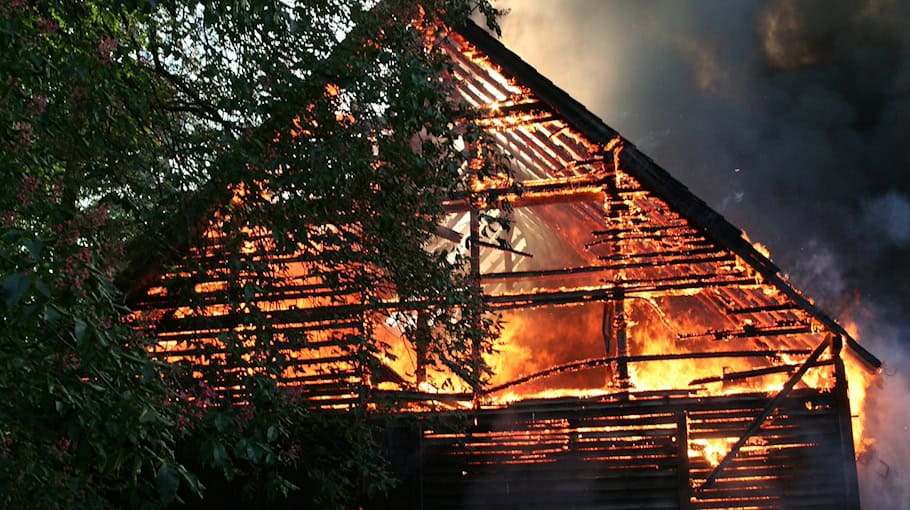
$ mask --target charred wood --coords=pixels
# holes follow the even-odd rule
[[[788,380],[782,388],[755,419],[747,430],[737,441],[726,455],[698,489],[698,493],[712,487],[717,479],[732,461],[749,439],[761,426],[764,421],[771,415],[810,368],[831,344],[831,340],[826,338],[803,363],[800,367]]]
[[[708,377],[696,379],[689,382],[689,386],[718,382],[727,382],[740,380],[767,375],[786,372],[791,372],[799,369],[801,365],[795,364],[767,367],[745,371],[731,372],[726,372],[721,376]],[[823,360],[811,364],[812,367],[827,366],[832,364],[833,360]]]

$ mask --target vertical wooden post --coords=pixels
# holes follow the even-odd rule
[[[628,369],[628,349],[626,323],[624,301],[624,289],[618,288],[614,293],[613,312],[614,310],[613,327],[614,339],[616,347],[617,361],[617,370],[615,377],[621,389],[630,387],[630,379]]]
[[[480,287],[480,245],[479,240],[480,220],[480,216],[478,208],[475,204],[471,204],[470,217],[469,221],[470,235],[469,239],[470,245],[470,255],[471,273],[474,284],[478,287],[478,292]],[[472,383],[473,400],[475,409],[479,407],[479,398],[480,394],[479,381],[479,377],[481,361],[480,344],[480,338],[476,338],[476,333],[480,328],[480,324],[474,323],[471,328],[475,331],[472,346],[472,364],[474,381]],[[479,320],[479,317],[474,317],[475,321]]]
[[[424,510],[424,461],[425,463],[424,455],[423,432],[423,422],[419,421],[417,426],[418,440],[418,451],[417,455],[418,473],[418,489],[417,494],[418,502],[417,506],[418,510]]]
[[[364,311],[360,314],[359,329],[359,338],[356,347],[357,370],[359,371],[360,383],[358,387],[358,394],[357,405],[362,413],[368,409],[368,395],[374,386],[373,373],[369,358],[368,351],[366,347],[366,340],[371,333],[368,329],[369,325],[369,311]]]
[[[834,394],[840,439],[840,449],[844,482],[844,504],[843,508],[851,510],[859,510],[860,506],[856,458],[852,430],[852,417],[849,403],[848,386],[844,364],[841,354],[843,343],[842,336],[835,336],[832,341],[832,353],[834,361],[835,377],[835,383]]]
[[[612,300],[605,300],[604,305],[602,319],[602,334],[604,345],[604,356],[609,358],[614,356],[613,327],[613,321],[614,313]]]
[[[416,364],[415,373],[416,383],[418,386],[426,380],[427,351],[431,334],[428,317],[429,313],[425,310],[419,310],[417,314],[415,346],[416,356]]]
[[[611,342],[616,351],[616,367],[613,375],[614,379],[620,388],[629,388],[631,384],[628,369],[628,359],[627,324],[625,314],[625,292],[621,285],[624,279],[621,271],[613,276],[614,289],[610,310],[612,315],[611,330]],[[608,151],[613,159],[613,168],[608,170],[610,177],[605,180],[606,187],[605,207],[609,220],[609,225],[611,229],[621,226],[625,223],[628,210],[628,205],[619,194],[620,178],[618,171],[618,151],[622,148],[614,146],[616,140],[601,150],[606,162]],[[609,250],[613,256],[622,255],[622,240],[618,233],[612,233],[610,239]]]
[[[678,496],[679,508],[682,510],[687,510],[691,508],[691,502],[692,488],[690,483],[688,449],[688,417],[686,411],[677,412],[677,458],[678,480]]]

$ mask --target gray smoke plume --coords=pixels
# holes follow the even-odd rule
[[[910,498],[899,488],[910,484],[908,441],[910,378],[910,341],[907,319],[910,305],[910,133],[910,2],[899,0],[774,0],[762,2],[731,0],[700,1],[514,0],[497,3],[512,12],[502,20],[504,43],[628,138],[727,218],[771,249],[775,261],[797,286],[815,298],[834,317],[848,315],[859,324],[863,343],[890,364],[871,396],[867,432],[879,442],[861,465],[864,506],[871,508],[910,508]]]

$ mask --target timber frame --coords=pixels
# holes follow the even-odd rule
[[[445,205],[450,218],[439,229],[440,242],[463,246],[492,309],[522,317],[538,310],[581,310],[587,316],[603,313],[593,339],[602,353],[529,368],[512,379],[448,391],[421,388],[426,372],[416,351],[416,365],[405,371],[384,365],[381,375],[354,368],[339,339],[359,328],[364,314],[414,313],[420,320],[421,303],[361,303],[354,299],[272,310],[270,319],[289,333],[322,335],[321,345],[289,345],[299,366],[282,379],[325,409],[349,409],[381,396],[428,405],[412,410],[419,424],[406,432],[412,455],[398,467],[407,484],[386,502],[390,507],[429,508],[860,508],[843,350],[875,372],[882,364],[838,323],[790,284],[780,270],[737,229],[631,143],[472,22],[449,31],[444,50],[451,58],[461,99],[486,115],[479,120],[512,158],[514,182],[483,187],[487,210],[507,201],[517,212],[517,231],[505,242],[485,235],[481,207],[466,197],[454,197]],[[162,275],[140,260],[127,274],[131,305],[158,321],[149,333],[162,341],[157,354],[166,359],[203,360],[200,335],[212,337],[237,325],[237,317],[204,318],[175,313],[181,306],[160,293],[149,292],[162,284]],[[607,373],[608,391],[593,396],[567,394],[555,399],[529,393],[523,399],[503,400],[508,392],[584,371]],[[640,368],[651,364],[698,363],[723,359],[736,369],[701,373],[685,386],[655,388],[635,387]],[[635,330],[635,318],[654,322],[680,346],[675,352],[649,352],[645,333]],[[702,391],[713,384],[732,385],[766,377],[781,378],[776,392],[740,389],[726,393]],[[275,301],[322,295],[344,296],[344,290],[294,282]],[[708,440],[726,442],[727,449],[716,463],[694,452]],[[833,373],[833,382],[825,388],[806,383],[803,378],[812,371]],[[560,239],[559,265],[547,260],[547,236]],[[464,427],[458,407],[470,408],[471,425]],[[693,324],[680,322],[693,309],[703,315]],[[196,223],[190,238],[205,230],[205,220]],[[220,302],[216,291],[203,296],[209,304]],[[220,193],[209,190],[200,203]]]

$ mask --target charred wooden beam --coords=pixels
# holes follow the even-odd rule
[[[564,163],[573,158],[563,150],[561,154],[557,154],[558,149],[523,129],[515,129],[498,132],[509,138],[515,138],[514,143],[518,146],[523,147],[525,152],[536,161],[532,166],[553,170],[561,168]],[[495,93],[490,93],[486,86],[496,87],[487,82],[478,83],[470,81],[471,73],[463,74],[456,69],[456,78],[464,79],[459,85],[458,90],[467,101],[479,108],[486,108],[498,100]],[[561,119],[554,116],[546,121],[550,122],[561,123]],[[500,89],[499,94],[506,97],[509,92]],[[458,61],[461,57],[456,51],[452,56]]]
[[[702,255],[714,255],[727,257],[732,260],[735,257],[722,249],[709,243],[699,243],[695,246],[704,245],[702,247],[684,250],[661,252],[653,252],[635,253],[619,254],[597,257],[601,260],[650,259],[664,257],[694,257]]]
[[[577,267],[563,269],[549,270],[523,271],[509,271],[494,273],[485,273],[481,275],[483,280],[518,279],[524,279],[548,277],[577,275],[607,271],[613,269],[614,266],[604,265],[599,266]]]
[[[697,234],[687,235],[670,235],[659,233],[647,233],[637,234],[630,230],[630,233],[618,234],[612,239],[598,239],[584,244],[585,251],[598,246],[606,245],[612,242],[632,241],[673,242],[682,245],[703,245],[707,243],[703,236]]]
[[[797,364],[784,365],[768,367],[744,371],[730,372],[726,372],[721,376],[715,376],[696,379],[689,382],[689,386],[718,382],[729,382],[778,373],[797,371],[801,365]],[[831,360],[824,360],[813,363],[811,367],[827,366],[833,363]]]
[[[643,262],[641,263],[626,263],[576,267],[561,269],[486,273],[482,274],[482,280],[503,280],[553,277],[578,275],[601,272],[654,266],[654,262]],[[668,260],[661,261],[661,265],[686,265],[727,261],[732,260],[733,256],[719,256],[715,257],[693,258],[668,258]]]
[[[522,251],[509,247],[481,240],[477,240],[476,243],[480,246],[486,247],[505,252],[522,256],[530,258],[533,258],[533,254],[529,252]]]
[[[753,306],[747,307],[733,308],[729,307],[726,309],[726,313],[731,315],[761,313],[781,311],[798,310],[799,308],[793,303],[778,303],[780,304]]]
[[[808,334],[813,332],[810,324],[798,324],[793,326],[787,326],[761,327],[750,325],[746,325],[742,329],[732,330],[723,330],[709,331],[704,333],[685,335],[680,335],[680,340],[707,339],[723,340],[735,338],[754,338],[772,336],[778,336],[796,334]]]
[[[156,357],[181,356],[206,356],[231,354],[235,352],[250,352],[253,348],[229,348],[215,338],[196,337],[191,345],[187,342],[187,348],[161,349],[151,351],[151,355]],[[279,350],[301,350],[313,352],[319,349],[338,347],[347,347],[351,345],[351,340],[347,338],[336,338],[331,340],[308,343],[294,342],[282,343]],[[304,363],[299,359],[292,359],[287,362],[288,366]],[[310,363],[321,360],[314,358],[306,361]],[[161,338],[165,343],[170,338]]]
[[[350,321],[367,308],[365,304],[343,304],[323,306],[301,309],[292,309],[271,311],[265,313],[273,322],[298,323],[303,324],[330,321]],[[219,330],[233,328],[246,323],[250,318],[241,314],[232,314],[216,316],[193,316],[159,322],[157,329],[157,333]],[[397,308],[389,303],[378,303],[368,308],[375,309],[383,308],[388,309]]]
[[[504,106],[497,109],[485,108],[487,115],[482,116],[473,120],[479,127],[495,131],[513,129],[522,126],[531,126],[550,122],[559,121],[558,117],[537,108],[528,108],[523,105],[516,105],[512,106]]]
[[[418,402],[436,401],[445,402],[471,402],[474,398],[473,393],[438,393],[417,391],[380,390],[376,389],[371,392],[378,396],[407,401]]]
[[[504,272],[513,272],[515,264],[515,258],[508,252],[506,252],[503,257],[503,264]],[[507,240],[511,246],[512,241],[514,237],[514,230],[510,230],[507,234]],[[514,291],[514,286],[512,282],[510,282],[505,285],[507,291]],[[483,275],[480,276],[483,278]]]
[[[697,257],[671,257],[660,261],[659,264],[662,267],[711,263],[728,262],[734,260],[733,256],[729,255],[719,254],[715,256]],[[649,267],[653,267],[657,264],[652,260],[638,262],[625,262],[617,264],[611,264],[605,267],[615,270],[644,268]],[[634,256],[626,258],[634,261]]]
[[[833,357],[835,369],[835,385],[834,390],[837,410],[838,428],[841,450],[841,467],[843,474],[843,480],[845,492],[845,508],[849,510],[858,510],[860,506],[858,479],[856,469],[856,457],[852,429],[852,417],[850,409],[848,390],[848,383],[844,364],[841,354],[843,343],[839,337],[835,337],[832,345]]]
[[[614,375],[620,388],[627,388],[631,385],[628,368],[628,352],[627,329],[625,306],[625,293],[623,288],[620,287],[614,292],[613,297],[610,301],[612,305],[612,313],[610,318],[612,322],[612,326],[611,330],[612,336],[611,341],[615,342],[617,357],[617,370]]]
[[[601,173],[594,173],[579,176],[542,179],[515,183],[517,186],[502,186],[486,187],[479,191],[493,198],[512,194],[517,191],[523,195],[546,193],[557,193],[579,191],[584,192],[599,191],[610,179]],[[600,161],[598,158],[581,163],[586,164],[592,164]]]
[[[686,411],[677,412],[677,431],[676,435],[677,457],[677,480],[678,502],[680,510],[687,510],[691,508],[691,495],[692,489],[690,481],[688,450],[688,419]]]
[[[541,114],[551,115],[551,113],[536,100],[532,99],[519,101],[515,101],[507,99],[500,104],[484,108],[478,108],[480,116],[472,119],[485,120],[499,119],[515,115],[530,114],[532,115]]]
[[[594,189],[586,189],[563,193],[525,193],[496,197],[496,200],[507,200],[513,208],[520,208],[556,204],[584,202],[596,202],[602,199],[601,191]],[[470,210],[470,204],[464,201],[455,201],[444,202],[443,206],[446,213],[462,213]]]
[[[766,419],[774,412],[805,374],[832,343],[830,338],[826,338],[819,345],[788,380],[782,388],[755,419],[746,431],[737,441],[719,464],[714,469],[697,490],[699,492],[709,489],[714,485],[717,479],[730,464],[735,457],[753,434],[757,432]]]
[[[276,324],[273,330],[276,334],[291,335],[313,331],[333,331],[345,332],[339,334],[347,334],[345,330],[349,331],[360,326],[360,321],[339,321],[319,324],[300,325]],[[222,328],[215,329],[199,331],[195,330],[160,331],[153,328],[139,328],[149,334],[156,334],[160,342],[172,342],[188,344],[195,341],[205,342],[210,334],[216,336]],[[321,345],[320,341],[306,344],[311,347]],[[296,348],[296,343],[288,341],[285,345]]]
[[[436,235],[446,240],[456,243],[460,243],[463,239],[463,235],[455,230],[449,228],[442,225],[437,225],[436,230]]]
[[[614,334],[613,335],[614,303],[608,300],[603,303],[603,310],[601,324],[601,332],[604,348],[605,357],[611,357],[616,356],[615,347],[613,340]]]
[[[682,231],[686,233],[701,234],[698,230],[683,222],[654,226],[643,225],[635,227],[619,227],[602,230],[598,230],[592,231],[592,235],[599,236],[620,235],[630,233],[665,233],[675,231]]]
[[[472,196],[479,195],[488,200],[507,200],[515,207],[584,201],[603,202],[602,188],[604,184],[604,177],[595,175],[578,178],[570,178],[550,179],[520,183],[510,186],[497,186],[485,188],[478,191],[467,191],[457,194],[443,204],[447,213],[469,212],[472,206],[469,201]]]
[[[256,295],[253,302],[258,306],[264,307],[272,303],[295,299],[306,299],[327,298],[336,299],[346,296],[354,296],[360,290],[342,285],[336,288],[330,288],[321,286],[306,286],[302,287],[292,286],[267,290]],[[236,302],[231,291],[212,291],[198,293],[194,292],[190,295],[177,294],[177,296],[187,298],[186,305],[193,307],[202,307],[220,304],[227,304]],[[146,308],[171,305],[175,302],[175,294],[165,296],[157,296],[137,302],[136,306]]]
[[[333,371],[329,373],[323,373],[289,376],[282,376],[282,382],[294,382],[304,384],[302,383],[316,382],[316,383],[327,380],[342,381],[352,384],[358,383],[360,381],[359,374],[353,371]],[[296,385],[288,385],[292,386]]]
[[[487,295],[485,299],[496,309],[506,309],[525,308],[542,306],[575,304],[610,299],[616,286],[610,285],[601,287],[584,289],[535,292],[516,294]],[[664,293],[671,294],[675,291],[688,291],[714,287],[747,285],[754,284],[754,279],[742,278],[720,279],[697,279],[687,280],[683,278],[675,277],[671,279],[659,280],[641,280],[622,283],[623,287],[627,296],[633,297],[641,294]]]
[[[426,370],[428,362],[428,349],[432,339],[431,327],[429,323],[429,315],[428,310],[418,310],[416,325],[415,352],[416,362],[415,377],[418,384],[423,383],[426,379]]]
[[[657,361],[733,358],[766,358],[779,359],[783,355],[806,355],[811,351],[788,349],[790,350],[734,351],[706,352],[671,354],[640,355],[626,356],[621,359],[628,363],[637,363]],[[613,356],[575,361],[553,367],[498,385],[486,389],[484,393],[488,394],[498,392],[522,384],[553,375],[568,372],[607,366],[619,360],[619,357]]]

